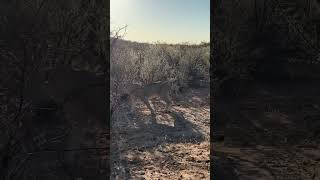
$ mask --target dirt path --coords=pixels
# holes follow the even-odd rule
[[[117,159],[111,164],[112,174],[112,179],[209,179],[210,159],[209,161],[210,145],[209,141],[210,123],[209,89],[191,89],[177,97],[173,104],[173,110],[169,113],[164,113],[164,104],[156,100],[154,103],[158,110],[156,118],[156,123],[152,123],[150,113],[144,105],[140,104],[135,115],[129,114],[122,114],[112,128],[112,142],[111,147],[112,159]]]

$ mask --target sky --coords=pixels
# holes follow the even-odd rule
[[[192,43],[209,42],[210,36],[210,0],[110,0],[110,16],[111,31],[116,30],[127,25],[126,32],[124,39],[133,41],[154,43],[155,42],[163,42],[175,44],[188,42]]]

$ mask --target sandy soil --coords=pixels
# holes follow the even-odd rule
[[[113,122],[111,138],[111,158],[116,160],[111,163],[112,175],[112,179],[209,179],[210,151],[209,135],[210,124],[209,89],[190,89],[176,98],[173,103],[173,110],[169,113],[164,112],[164,104],[156,99],[153,103],[157,109],[156,122],[153,122],[150,112],[143,103],[139,104],[135,114],[118,114],[117,123]],[[127,112],[124,107],[120,112]]]

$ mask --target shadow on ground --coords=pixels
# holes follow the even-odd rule
[[[209,178],[209,103],[204,103],[209,101],[207,94],[209,93],[209,89],[193,89],[184,94],[192,98],[179,99],[181,101],[174,101],[172,110],[167,113],[164,111],[165,107],[159,100],[154,100],[152,104],[158,109],[156,116],[152,116],[146,107],[142,104],[137,107],[137,113],[134,115],[129,114],[127,122],[117,129],[118,136],[122,136],[122,140],[112,145],[113,147],[117,146],[121,152],[117,154],[119,163],[119,172],[114,172],[114,177],[133,178],[167,178],[180,177],[187,178],[198,177]],[[195,164],[192,170],[191,160]],[[202,95],[198,93],[202,90]],[[113,132],[116,128],[112,128]],[[121,177],[121,171],[123,172]]]

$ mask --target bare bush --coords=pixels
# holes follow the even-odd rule
[[[177,45],[159,44],[161,43],[152,44],[140,43],[125,41],[118,37],[116,37],[111,39],[112,48],[111,46],[110,74],[111,82],[111,108],[115,108],[118,104],[120,96],[125,93],[129,93],[134,87],[141,86],[158,81],[162,81],[171,79],[175,79],[175,86],[172,86],[176,92],[178,88],[185,88],[193,80],[197,80],[201,79],[209,82],[209,70],[210,64],[209,59],[210,55],[208,42],[200,45],[193,45],[185,44]],[[113,40],[117,40],[116,44]]]

